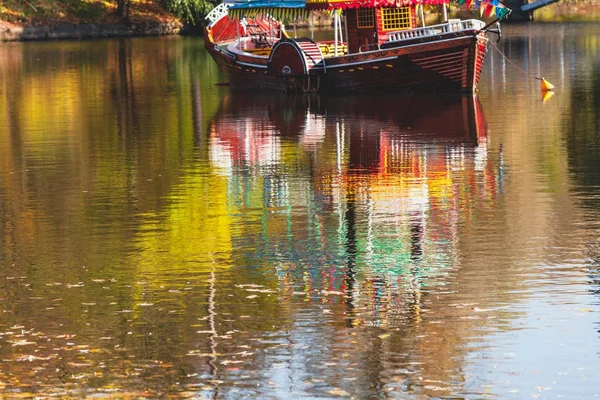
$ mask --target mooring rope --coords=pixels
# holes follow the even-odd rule
[[[507,61],[513,66],[520,71],[527,75],[533,76],[535,80],[536,79],[539,80],[543,80],[543,77],[539,76],[536,76],[524,70],[517,65],[504,54],[496,45],[493,41],[489,41],[499,54]]]

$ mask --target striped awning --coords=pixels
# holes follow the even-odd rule
[[[223,2],[231,8],[240,9],[263,8],[305,8],[306,4],[306,0],[227,0]]]
[[[253,17],[259,15],[269,15],[274,18],[279,19],[284,19],[293,20],[307,17],[308,13],[305,0],[226,0],[224,3],[229,5],[228,11],[230,15],[237,17]]]
[[[310,11],[305,8],[288,8],[266,7],[262,8],[258,7],[254,8],[238,8],[230,7],[228,10],[229,15],[236,18],[251,17],[255,17],[261,15],[268,15],[278,20],[303,20],[308,18]]]

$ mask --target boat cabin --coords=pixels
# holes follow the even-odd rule
[[[417,28],[417,7],[411,4],[401,7],[377,7],[376,2],[354,1],[334,2],[325,2],[327,9],[344,10],[344,28],[348,53],[356,53],[377,50],[381,44],[387,42],[391,35],[401,31]],[[317,9],[324,2],[317,0],[307,0],[307,9]],[[339,22],[334,19],[334,24]]]

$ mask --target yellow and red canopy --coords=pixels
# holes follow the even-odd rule
[[[306,0],[306,8],[311,9],[331,9],[368,8],[393,7],[405,7],[417,5],[434,5],[449,4],[449,0]]]

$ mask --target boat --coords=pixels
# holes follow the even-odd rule
[[[230,87],[237,89],[329,93],[377,91],[410,93],[433,92],[453,92],[472,93],[476,91],[481,74],[491,31],[500,36],[499,21],[511,13],[497,0],[467,0],[467,5],[484,10],[483,15],[496,17],[493,21],[486,23],[477,19],[445,19],[442,23],[426,26],[423,7],[437,5],[443,7],[445,17],[448,0],[227,0],[208,13],[209,22],[205,29],[205,46],[226,77]],[[312,37],[292,37],[285,29],[284,21],[312,20],[314,12],[329,10],[333,17],[333,40],[316,40]]]

